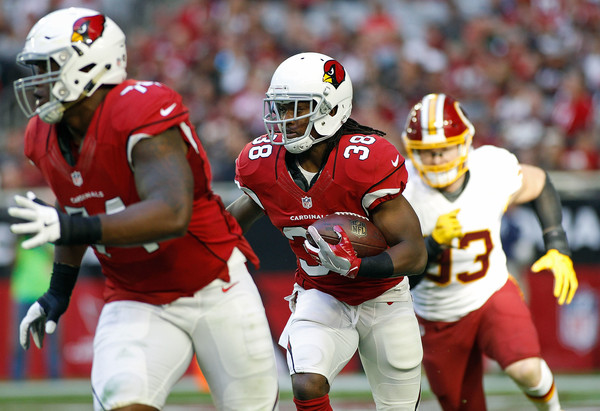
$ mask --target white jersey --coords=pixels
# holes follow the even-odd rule
[[[420,316],[430,321],[455,321],[482,306],[492,294],[504,285],[508,277],[505,254],[502,248],[500,233],[501,220],[512,195],[519,190],[522,184],[521,168],[516,157],[505,149],[492,146],[484,146],[471,151],[468,158],[468,164],[470,172],[469,180],[464,190],[456,200],[451,202],[436,189],[432,188],[422,181],[412,163],[407,161],[409,179],[404,195],[414,208],[420,220],[423,235],[431,234],[440,215],[448,213],[458,208],[460,211],[457,216],[464,234],[462,239],[455,238],[451,247],[443,252],[439,263],[428,263],[425,276],[419,285],[413,290],[415,312]]]

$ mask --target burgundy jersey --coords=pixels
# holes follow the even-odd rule
[[[383,138],[369,135],[344,135],[337,146],[330,153],[325,164],[316,181],[305,191],[294,181],[286,163],[286,151],[283,146],[271,144],[267,136],[259,137],[247,145],[236,160],[236,183],[261,206],[272,222],[289,241],[291,247],[297,258],[296,282],[306,289],[317,288],[353,306],[378,296],[401,281],[403,277],[380,279],[361,277],[351,279],[327,270],[316,263],[303,247],[307,227],[320,218],[331,213],[344,211],[356,213],[368,217],[370,211],[379,204],[401,194],[407,182],[407,173],[404,163],[404,159],[393,145]]]
[[[182,137],[189,147],[187,158],[194,176],[194,200],[192,217],[185,235],[175,239],[133,247],[93,246],[106,278],[105,301],[133,300],[156,304],[168,303],[182,296],[189,296],[218,277],[228,282],[227,261],[234,247],[238,247],[255,265],[259,261],[243,236],[241,229],[233,217],[227,213],[221,200],[211,189],[211,170],[205,153],[189,119],[188,109],[182,104],[181,96],[160,83],[128,80],[112,89],[95,112],[87,131],[74,167],[68,164],[60,150],[56,132],[57,126],[44,123],[36,116],[29,122],[25,137],[25,153],[41,171],[63,209],[70,214],[81,213],[85,215],[110,214],[120,212],[130,205],[140,201],[135,184],[131,154],[133,147],[138,140],[159,134],[172,127],[178,127]]]

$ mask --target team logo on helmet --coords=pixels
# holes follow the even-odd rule
[[[328,60],[324,65],[324,72],[323,81],[330,83],[337,89],[340,85],[345,79],[345,70],[339,62],[335,60]]]
[[[106,20],[104,15],[99,14],[94,16],[82,17],[76,21],[73,26],[73,32],[71,40],[73,42],[83,42],[89,46],[103,34],[105,22]]]

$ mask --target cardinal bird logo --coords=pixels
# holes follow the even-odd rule
[[[104,15],[97,15],[79,18],[73,25],[73,32],[71,40],[73,42],[83,42],[89,46],[103,34],[105,22],[106,20]]]
[[[340,85],[345,79],[345,70],[339,62],[335,60],[328,60],[324,65],[324,72],[323,81],[330,83],[337,89]]]

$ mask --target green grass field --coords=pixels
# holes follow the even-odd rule
[[[75,411],[92,409],[92,401],[89,380],[67,380],[5,381],[0,382],[0,411]],[[570,375],[562,375],[555,377],[564,410],[595,411],[600,410],[600,374]],[[375,410],[364,374],[340,375],[334,382],[330,396],[334,410]],[[485,385],[488,396],[488,410],[493,411],[534,411],[535,409],[524,397],[512,382],[503,375],[495,373],[485,375]],[[192,378],[185,378],[176,385],[163,411],[205,411],[214,410],[209,393],[199,392]],[[283,376],[280,381],[281,394],[280,411],[290,411],[295,409],[292,402],[291,387],[288,379]],[[430,391],[426,380],[423,380],[423,399],[420,411],[440,411],[439,406]]]

